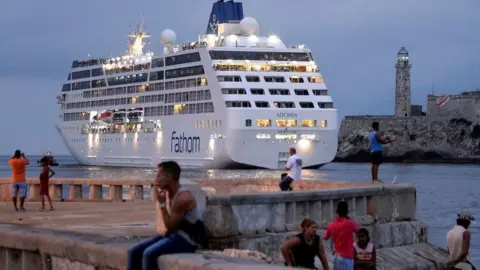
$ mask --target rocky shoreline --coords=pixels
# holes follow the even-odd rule
[[[383,146],[384,162],[413,163],[429,163],[476,164],[480,163],[480,119],[446,118],[423,117],[398,118],[394,117],[347,117],[342,121],[338,138],[338,150],[334,162],[370,162],[368,134],[371,130],[371,124],[375,121],[380,123],[380,133],[389,137],[395,141]]]
[[[444,155],[440,153],[429,151],[428,152],[412,151],[399,156],[394,156],[384,155],[384,162],[389,163],[425,163],[442,164],[440,163],[449,164],[480,164],[480,157],[466,157],[456,158]],[[370,162],[370,154],[365,150],[360,150],[355,154],[351,154],[347,156],[343,157],[337,157],[331,162],[344,162],[361,163]]]

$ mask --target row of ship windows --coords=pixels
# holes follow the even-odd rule
[[[260,72],[320,72],[317,66],[310,64],[298,65],[297,63],[293,64],[280,64],[266,63],[262,64],[254,63],[246,63],[242,64],[236,63],[230,63],[224,64],[220,62],[219,64],[213,64],[213,70],[218,71],[237,71]]]
[[[285,83],[286,81],[285,77],[281,76],[264,76],[263,79],[264,82],[273,83]],[[240,76],[217,76],[219,82],[242,82],[242,77]],[[319,76],[308,76],[307,79],[309,83],[323,83],[323,78]],[[288,80],[292,83],[303,83],[305,82],[303,77],[295,76],[290,76]],[[245,76],[245,80],[248,82],[261,82],[261,80],[259,76]]]
[[[185,114],[194,114],[211,113],[215,112],[213,102],[205,102],[207,103],[184,104],[180,104],[160,106],[150,107],[145,107],[145,112],[144,117],[154,116],[178,115]]]
[[[214,113],[214,106],[212,102],[205,102],[207,103],[183,104],[167,105],[163,106],[149,107],[144,107],[144,117],[157,116],[165,116],[172,115],[191,114]],[[90,120],[90,112],[76,112],[74,113],[67,113],[63,114],[63,121],[81,121]]]
[[[249,101],[226,101],[226,107],[235,108],[248,108],[252,107],[251,102]],[[296,108],[295,102],[274,101],[273,103],[273,107],[278,108]],[[324,109],[329,109],[334,108],[334,106],[333,102],[317,102],[318,107]],[[266,101],[255,101],[255,106],[258,108],[269,108],[270,106],[270,102]],[[313,102],[299,102],[300,109],[301,108],[315,108],[315,107]]]
[[[301,120],[300,123],[300,127],[311,128],[317,127],[318,126],[323,128],[327,127],[327,120],[320,120],[317,124],[317,120],[305,119],[307,120]],[[283,128],[288,127],[297,127],[297,120],[293,119],[279,119],[275,120],[275,126]],[[255,122],[255,126],[258,127],[272,127],[272,120],[268,119],[256,119]],[[245,122],[245,126],[250,127],[252,127],[252,120],[250,119],[246,119]]]
[[[196,78],[192,79],[171,81],[165,83],[161,82],[153,84],[144,84],[133,86],[102,89],[87,91],[83,91],[83,98],[93,98],[98,97],[119,95],[128,94],[132,94],[164,90],[179,89],[198,87],[207,86],[208,82],[206,78]]]
[[[125,76],[111,77],[107,78],[107,80],[103,79],[95,80],[90,80],[64,84],[62,87],[62,92],[80,90],[92,88],[103,87],[107,86],[107,82],[109,86],[129,84],[135,83],[139,83],[148,81],[148,73],[139,73]],[[164,79],[173,79],[183,77],[202,75],[206,73],[205,72],[203,66],[200,65],[196,66],[181,68],[166,70],[164,75],[164,71],[158,71],[149,73],[151,77],[150,81],[154,81]]]
[[[74,90],[82,90],[92,88],[104,87],[107,86],[107,82],[109,86],[122,85],[126,84],[139,83],[148,81],[148,73],[141,73],[125,76],[107,78],[107,81],[103,79],[84,81],[68,84],[64,84],[62,87],[62,92]],[[165,73],[165,79],[171,79],[190,76],[202,75],[204,74],[204,70],[203,66],[195,66],[191,67],[168,70]],[[263,78],[264,82],[275,83],[285,83],[286,81],[285,77],[281,76],[264,76]],[[219,82],[242,82],[242,76],[217,76]],[[164,80],[163,71],[150,72],[150,81]],[[322,77],[318,76],[309,76],[306,80],[310,83],[323,83]],[[288,78],[291,83],[304,83],[305,81],[303,77],[296,76],[292,76]],[[260,76],[245,76],[245,80],[248,82],[261,82]]]
[[[312,53],[296,52],[266,52],[244,51],[217,51],[211,50],[209,53],[212,60],[238,60],[261,61],[313,61]],[[198,52],[178,55],[162,58],[157,58],[152,60],[152,68],[158,67],[169,66],[193,62],[197,62],[201,60],[200,55]],[[103,64],[107,65],[115,63],[114,59],[100,58],[102,59],[91,59],[83,61],[73,61],[72,68],[86,67]]]
[[[193,53],[183,54],[174,56],[166,57],[164,62],[164,58],[157,58],[152,60],[152,68],[159,67],[163,67],[164,65],[168,66],[182,64],[192,62],[197,62],[201,60],[200,55],[197,51]],[[109,59],[105,58],[101,58],[99,59],[91,59],[83,61],[73,61],[71,67],[74,68],[86,67],[91,66],[103,64],[104,65],[111,65],[115,64],[115,58]],[[121,58],[116,58],[118,60]]]
[[[62,104],[62,109],[77,109],[95,107],[110,106],[132,104],[139,104],[148,103],[163,102],[168,103],[187,102],[209,100],[211,100],[211,93],[209,89],[203,90],[184,92],[154,95],[132,97],[111,99],[104,100],[86,101]]]
[[[209,53],[212,60],[239,60],[262,61],[313,61],[312,53],[296,52],[265,52],[243,51],[215,51],[211,50]]]
[[[305,65],[291,64],[277,64],[269,63],[271,64],[265,63],[266,64],[248,63],[241,64],[237,63],[230,63],[226,64],[221,63],[212,65],[215,71],[235,71],[258,72],[319,72],[319,68],[313,65],[309,65],[303,64]]]
[[[222,90],[222,94],[227,95],[246,95],[247,93],[246,89],[242,88],[223,88]],[[270,95],[290,95],[290,90],[288,89],[268,89]],[[328,91],[326,89],[320,90],[322,89],[312,89],[312,91],[313,95],[320,96],[324,96],[328,95]],[[264,89],[256,88],[251,88],[249,92],[253,95],[265,95],[265,93]],[[306,89],[294,89],[295,96],[296,95],[306,96],[310,95],[308,90]]]
[[[90,113],[88,112],[77,112],[73,113],[67,113],[63,114],[63,121],[81,121],[90,120]]]

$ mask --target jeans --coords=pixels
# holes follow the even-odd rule
[[[158,264],[157,260],[161,255],[181,253],[194,253],[197,248],[188,242],[180,235],[173,233],[165,237],[163,236],[157,236],[140,242],[133,247],[128,252],[128,270],[158,270]]]
[[[354,268],[354,263],[353,259],[347,258],[343,258],[338,255],[337,254],[334,258],[333,266],[333,270],[353,270]]]
[[[12,195],[13,197],[17,197],[20,193],[20,197],[24,199],[27,195],[27,185],[26,181],[14,181],[12,185]]]

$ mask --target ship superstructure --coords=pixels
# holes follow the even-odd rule
[[[144,39],[150,37],[144,31],[142,22],[135,33],[130,35],[129,48],[125,56],[73,62],[67,81],[57,99],[61,106],[57,127],[68,149],[82,165],[153,167],[161,161],[173,160],[186,167],[228,168],[237,167],[283,168],[287,158],[289,147],[296,147],[305,167],[316,167],[332,161],[337,151],[337,111],[310,51],[305,45],[286,46],[277,35],[261,36],[255,18],[243,17],[242,3],[220,1],[213,5],[206,33],[193,42],[185,44],[176,44],[176,33],[169,29],[163,31],[160,38],[164,46],[162,56],[143,52]]]

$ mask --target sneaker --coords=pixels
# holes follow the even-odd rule
[[[27,211],[26,210],[24,207],[20,207],[20,211],[23,212]]]
[[[15,208],[14,206],[15,212],[18,212],[19,210],[16,206]]]

